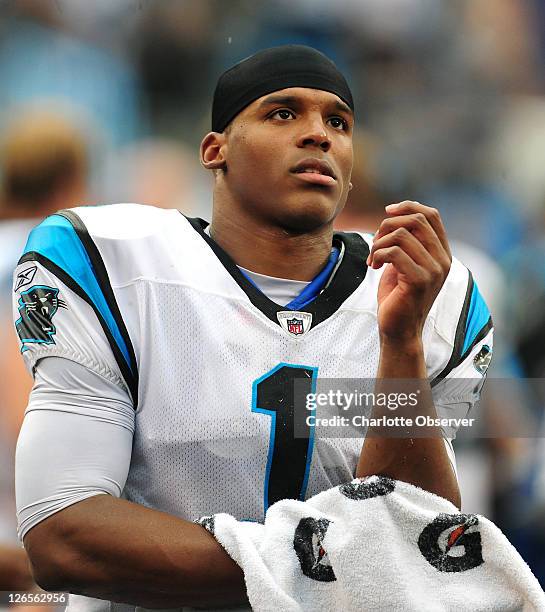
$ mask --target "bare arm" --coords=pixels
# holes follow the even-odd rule
[[[360,457],[356,475],[362,477],[379,474],[412,484],[447,499],[459,508],[461,503],[457,480],[446,450],[439,427],[428,427],[426,434],[434,437],[411,437],[410,432],[405,436],[399,437],[400,431],[396,431],[396,437],[388,437],[388,431],[378,429],[368,432]],[[381,345],[381,355],[378,376],[377,391],[390,392],[388,380],[405,378],[411,380],[409,384],[412,392],[418,390],[417,414],[435,418],[437,414],[431,396],[431,390],[427,380],[423,349],[421,342],[392,343],[385,341]],[[400,388],[396,382],[395,387],[398,392]]]
[[[387,210],[389,217],[381,224],[368,260],[370,267],[377,268],[387,265],[380,282],[378,298],[378,320],[381,349],[377,386],[379,391],[401,390],[394,380],[407,379],[407,384],[414,392],[418,387],[418,403],[412,415],[437,416],[427,378],[422,341],[422,331],[426,317],[444,282],[450,268],[451,256],[442,222],[436,210],[414,202],[403,202],[395,208]],[[460,495],[457,480],[447,454],[440,430],[431,426],[425,433],[431,437],[413,437],[414,430],[401,438],[399,429],[395,436],[380,428],[369,431],[361,453],[357,471],[358,477],[379,474],[411,483],[445,498],[460,508]],[[374,416],[382,416],[378,407]]]
[[[31,574],[27,556],[23,549],[7,546],[0,546],[0,591],[24,591],[32,589],[35,586]]]
[[[29,531],[24,541],[38,584],[47,590],[67,591],[92,597],[135,604],[150,608],[163,608],[187,606],[233,605],[247,602],[242,571],[210,534],[199,525],[108,495],[99,495],[80,502],[48,518]]]
[[[172,608],[243,601],[245,597],[242,573],[205,529],[194,523],[118,498],[125,485],[132,452],[134,411],[123,389],[81,365],[54,357],[41,360],[36,371],[36,384],[18,441],[16,483],[20,526],[36,580],[45,590],[60,590],[148,607]],[[76,501],[60,511],[52,513],[60,498]],[[63,411],[70,403],[72,413]],[[35,520],[46,513],[47,519]]]

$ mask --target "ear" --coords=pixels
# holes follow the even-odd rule
[[[200,160],[202,165],[207,169],[213,170],[226,168],[226,157],[225,155],[227,147],[226,142],[226,137],[224,133],[211,132],[206,135],[201,143],[200,150]]]

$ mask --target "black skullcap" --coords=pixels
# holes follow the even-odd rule
[[[322,53],[310,47],[302,45],[286,45],[262,50],[238,63],[220,76],[214,94],[212,112],[212,130],[221,133],[237,114],[254,101],[262,96],[275,91],[291,87],[304,87],[327,91],[336,94],[354,111],[353,99],[348,83],[332,61]]]

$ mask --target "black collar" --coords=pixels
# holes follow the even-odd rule
[[[313,328],[328,318],[337,311],[343,302],[357,289],[364,279],[367,271],[366,259],[369,253],[369,247],[365,240],[357,233],[335,232],[333,238],[333,244],[339,247],[344,244],[345,250],[343,258],[329,285],[310,303],[302,310],[313,315],[312,324]],[[252,304],[256,307],[272,321],[279,325],[277,313],[287,310],[271,300],[251,283],[239,269],[235,262],[204,230],[209,224],[202,219],[185,217],[192,226],[208,244],[221,263],[241,288],[245,292]]]

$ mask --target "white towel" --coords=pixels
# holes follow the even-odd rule
[[[465,612],[504,611],[545,612],[545,595],[538,582],[516,550],[493,523],[480,515],[462,514],[448,501],[411,485],[383,477],[372,476],[328,490],[306,501],[283,500],[271,506],[266,515],[264,524],[240,522],[226,513],[202,518],[198,522],[208,529],[243,570],[249,599],[253,609],[259,612],[292,612],[304,610],[341,611]]]

